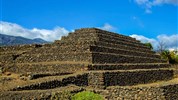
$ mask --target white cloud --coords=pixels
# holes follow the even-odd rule
[[[134,0],[137,4],[143,7],[144,7],[146,13],[152,13],[151,9],[153,6],[157,6],[166,4],[178,6],[178,1],[176,0]]]
[[[152,38],[148,38],[144,36],[135,34],[129,36],[135,38],[138,40],[144,43],[148,43],[148,42],[152,44],[154,48],[157,48],[158,42],[157,40]]]
[[[111,25],[107,23],[105,23],[104,26],[98,28],[109,31],[114,31],[116,28]]]
[[[136,3],[140,5],[145,4],[149,2],[149,0],[135,0]]]
[[[168,48],[177,48],[178,46],[178,34],[174,34],[170,36],[164,34],[162,35],[157,36],[157,38],[159,41],[163,41],[166,45]]]
[[[176,0],[153,0],[152,5],[156,5],[167,4],[178,5],[178,1]]]
[[[0,21],[0,33],[3,34],[15,36],[21,36],[27,38],[33,39],[35,38],[39,38],[43,39],[47,41],[52,41],[60,39],[61,37],[68,34],[70,32],[64,28],[60,27],[55,27],[55,28],[51,30],[43,29],[36,29],[38,28],[28,29],[24,28],[21,26],[17,24],[13,23],[6,22],[2,21]]]
[[[139,40],[144,43],[149,42],[152,44],[155,49],[157,49],[157,48],[159,44],[159,42],[164,42],[166,47],[168,48],[166,49],[173,50],[178,49],[178,34],[174,34],[169,36],[167,35],[161,34],[163,35],[158,35],[156,39],[151,38],[147,38],[147,37],[141,35],[133,34],[134,35],[129,35],[132,37],[137,39],[138,40]]]

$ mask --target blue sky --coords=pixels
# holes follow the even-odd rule
[[[96,27],[134,37],[144,42],[152,42],[153,44],[156,42],[166,40],[168,40],[164,42],[172,42],[169,40],[175,39],[172,44],[168,44],[173,46],[169,48],[174,48],[178,45],[176,39],[178,36],[178,4],[177,0],[0,0],[1,10],[0,18],[1,22],[1,33],[11,35],[18,35],[31,38],[41,37],[42,38],[49,41],[60,38],[62,35],[66,35],[66,33],[75,29],[87,27]],[[39,33],[41,35],[35,35]]]

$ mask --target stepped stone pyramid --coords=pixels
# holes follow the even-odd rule
[[[139,41],[134,38],[115,33],[102,30],[95,28],[82,28],[84,29],[79,29],[72,32],[67,36],[63,36],[60,40],[56,40],[54,43],[41,45],[37,44],[29,45],[25,45],[6,47],[0,47],[0,66],[6,71],[17,73],[28,73],[32,75],[35,80],[41,77],[63,75],[73,74],[70,76],[70,75],[66,77],[67,82],[64,80],[58,80],[58,78],[54,78],[54,80],[44,81],[41,79],[39,83],[28,84],[11,89],[12,91],[21,90],[50,89],[63,86],[66,86],[66,84],[74,84],[78,86],[85,86],[90,87],[94,89],[105,89],[110,86],[131,86],[139,84],[144,84],[151,83],[159,81],[168,80],[172,79],[174,77],[174,73],[169,64],[158,55],[157,55],[146,46]],[[75,73],[81,72],[83,73],[77,76],[72,76]]]

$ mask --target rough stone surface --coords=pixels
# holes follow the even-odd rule
[[[53,43],[40,45],[39,44],[27,45],[23,45],[4,47],[0,47],[0,75],[2,72],[1,68],[5,72],[9,72],[14,73],[21,74],[20,80],[29,81],[29,83],[24,85],[17,86],[8,90],[14,90],[9,92],[5,91],[1,92],[0,98],[4,96],[8,98],[13,98],[17,96],[16,100],[22,97],[23,94],[27,98],[29,94],[32,98],[29,99],[39,99],[41,95],[41,97],[46,96],[41,99],[49,99],[51,92],[45,92],[40,94],[42,90],[46,91],[57,88],[65,86],[72,84],[82,87],[89,87],[98,90],[101,95],[105,96],[107,100],[134,99],[144,99],[167,100],[171,100],[177,99],[177,85],[167,85],[160,87],[146,87],[134,88],[128,86],[133,86],[139,84],[146,84],[155,82],[160,81],[166,81],[171,79],[177,76],[177,71],[169,68],[170,66],[165,60],[161,59],[159,55],[157,55],[146,46],[139,41],[133,38],[119,34],[98,29],[94,28],[85,28],[83,29],[75,30],[75,32],[70,32],[68,36],[64,36],[61,40],[57,40]],[[109,86],[117,86],[114,88],[106,88]],[[33,93],[39,91],[38,96]]]
[[[177,100],[178,98],[178,84],[176,85],[170,85],[159,87],[111,87],[107,89],[108,91],[108,92],[104,94],[108,96],[104,97],[107,98],[109,100],[138,100],[138,99],[145,100]]]

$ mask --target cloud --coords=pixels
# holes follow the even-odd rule
[[[178,6],[178,1],[176,0],[134,0],[136,3],[144,8],[146,13],[152,13],[151,9],[153,6],[157,6],[167,4],[171,5]]]
[[[167,4],[178,5],[178,1],[176,0],[153,0],[152,5],[156,5]]]
[[[113,31],[117,29],[111,25],[107,23],[105,23],[104,26],[98,28],[109,31]]]
[[[175,49],[173,50],[178,49],[178,34],[174,34],[169,36],[164,34],[160,35],[158,35],[156,39],[151,38],[147,38],[147,37],[141,35],[133,34],[134,35],[129,35],[132,37],[137,39],[138,40],[139,40],[144,43],[150,42],[153,46],[155,49],[156,50],[159,44],[159,42],[161,42],[165,43],[165,46],[168,47],[166,48],[170,50]]]
[[[164,34],[162,35],[157,36],[157,38],[159,41],[163,41],[166,45],[168,48],[174,48],[178,47],[178,34],[176,34],[169,36]]]
[[[143,43],[148,43],[148,42],[152,44],[154,48],[157,48],[158,44],[158,41],[157,40],[152,38],[148,38],[142,35],[132,34],[134,35],[130,35],[130,37],[135,38]]]
[[[35,38],[39,38],[43,39],[47,41],[52,41],[60,39],[61,37],[68,34],[70,32],[64,28],[60,27],[56,27],[53,29],[52,30],[42,29],[35,28],[31,29],[27,29],[17,24],[13,23],[6,22],[2,21],[0,21],[0,33],[3,34],[15,36],[21,36],[27,38],[33,39]]]

